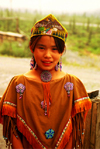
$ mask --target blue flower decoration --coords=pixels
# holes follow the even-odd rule
[[[46,139],[50,139],[53,138],[55,132],[53,131],[55,130],[50,129],[45,132]]]

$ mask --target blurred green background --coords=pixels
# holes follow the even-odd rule
[[[54,14],[57,18],[65,27],[68,31],[68,38],[66,42],[67,48],[73,51],[77,51],[81,54],[79,55],[87,55],[91,54],[100,55],[100,17],[93,15],[86,15],[86,13],[79,15],[74,14],[70,15],[66,14],[58,14],[60,15]],[[5,55],[17,57],[30,57],[31,55],[31,53],[29,49],[29,42],[31,29],[35,22],[41,19],[46,15],[44,13],[44,15],[36,11],[33,12],[35,13],[32,13],[27,10],[23,12],[19,11],[12,10],[6,9],[0,9],[0,31],[8,32],[12,32],[22,34],[26,36],[27,40],[21,42],[9,40],[4,40],[1,42],[0,43],[0,53],[1,55]]]

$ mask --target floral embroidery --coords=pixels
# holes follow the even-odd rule
[[[41,104],[41,108],[45,109],[43,108],[45,108],[44,101],[42,101]],[[50,105],[51,105],[50,101],[49,104]]]
[[[70,91],[73,90],[73,83],[69,82],[67,82],[64,86],[64,87],[67,92],[69,98],[70,96]]]
[[[41,109],[42,107],[45,112],[45,115],[47,115],[47,103],[44,103],[44,101],[41,101]],[[49,107],[51,104],[51,102],[49,102]]]
[[[24,85],[20,83],[20,84],[17,85],[16,88],[17,93],[21,94],[20,95],[19,99],[21,99],[23,95],[25,89],[26,89]]]
[[[55,133],[53,129],[50,129],[45,132],[46,139],[50,139],[53,138],[54,134]]]

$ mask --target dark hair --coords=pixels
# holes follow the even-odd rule
[[[58,49],[59,54],[60,53],[63,53],[64,52],[64,48],[65,46],[64,41],[59,38],[51,36],[54,38],[56,45]],[[33,36],[30,41],[30,46],[32,51],[34,52],[35,47],[37,43],[42,36],[41,35],[39,36]]]

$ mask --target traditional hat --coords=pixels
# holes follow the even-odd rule
[[[32,27],[31,32],[31,39],[33,36],[42,35],[48,35],[60,38],[61,39],[65,42],[67,38],[68,33],[67,31],[57,19],[51,14],[50,14],[41,20],[35,23],[36,24]]]

